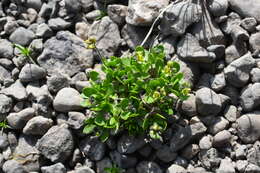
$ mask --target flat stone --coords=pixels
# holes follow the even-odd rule
[[[23,46],[28,46],[31,42],[34,39],[35,35],[32,31],[23,27],[21,27],[17,28],[10,36],[9,39],[14,43],[19,44]]]
[[[46,75],[46,70],[44,68],[37,66],[39,65],[31,64],[26,64],[21,70],[20,75],[19,73],[19,78],[21,81],[22,82],[29,82],[41,79],[45,77]]]
[[[7,116],[7,120],[8,124],[11,128],[20,130],[23,129],[23,128],[29,120],[33,118],[35,114],[35,110],[32,108],[27,108],[17,113],[11,113]]]
[[[53,124],[53,120],[46,118],[45,118],[41,116],[36,116],[38,117],[35,117],[29,120],[26,125],[23,129],[23,133],[29,135],[43,135],[50,129]]]

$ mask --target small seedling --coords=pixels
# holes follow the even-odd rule
[[[103,17],[108,16],[107,12],[106,12],[102,10],[100,10],[100,14],[97,18],[96,16],[96,20],[101,20]]]
[[[124,169],[122,169],[118,167],[116,166],[118,165],[113,164],[112,167],[106,168],[103,170],[107,173],[124,173],[125,172]]]
[[[15,48],[16,47],[24,57],[29,59],[33,64],[37,64],[36,63],[31,56],[32,51],[31,50],[29,47],[24,47],[18,44],[13,44]]]
[[[6,120],[2,121],[0,123],[1,134],[2,134],[4,129],[10,128],[10,126],[8,125]]]

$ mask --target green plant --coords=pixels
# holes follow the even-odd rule
[[[132,57],[115,57],[113,56],[108,59],[103,59],[102,69],[106,75],[105,79],[101,80],[98,73],[94,71],[89,72],[91,87],[85,87],[82,92],[82,96],[84,99],[82,106],[86,107],[94,112],[94,116],[85,120],[85,127],[83,132],[87,134],[94,133],[103,141],[107,140],[111,132],[117,132],[120,130],[124,130],[128,131],[130,135],[137,135],[145,133],[148,133],[151,138],[162,140],[161,134],[167,128],[167,118],[174,115],[174,103],[179,99],[183,100],[187,99],[190,90],[187,84],[183,80],[183,74],[179,72],[180,68],[179,63],[172,61],[165,61],[164,47],[159,45],[148,51],[141,47],[137,47]],[[95,44],[92,44],[91,48],[95,48]]]
[[[11,127],[8,126],[10,125],[8,125],[6,120],[2,121],[0,123],[1,134],[2,132],[3,134],[3,130]]]
[[[126,172],[122,169],[118,167],[114,164],[113,163],[112,167],[108,168],[104,168],[104,171],[107,173],[122,173]]]
[[[107,12],[102,10],[100,10],[100,14],[97,18],[96,16],[96,20],[101,20],[103,17],[108,16]]]
[[[16,47],[24,57],[29,59],[32,63],[36,64],[36,63],[31,56],[32,51],[31,50],[29,47],[24,47],[18,44],[13,44],[15,48]]]

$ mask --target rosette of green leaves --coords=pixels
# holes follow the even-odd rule
[[[165,60],[164,47],[159,45],[148,51],[141,47],[137,47],[132,57],[112,57],[103,60],[102,69],[106,75],[105,79],[101,80],[98,73],[94,71],[90,71],[89,75],[91,83],[91,87],[84,88],[82,92],[82,96],[84,99],[82,106],[89,108],[95,115],[85,120],[85,127],[83,131],[87,134],[94,133],[100,137],[102,141],[107,140],[112,131],[116,132],[120,130],[124,130],[128,131],[130,135],[137,135],[147,133],[151,138],[162,140],[161,135],[163,131],[167,128],[167,118],[170,116],[174,116],[175,111],[173,106],[177,99],[186,100],[190,91],[183,79],[183,75],[180,71],[180,66],[177,62]]]

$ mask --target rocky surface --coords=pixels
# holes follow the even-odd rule
[[[116,165],[130,173],[260,173],[260,22],[260,4],[259,0],[157,0],[41,0],[0,0],[0,122],[6,121],[9,127],[0,131],[0,173],[105,173],[104,169]],[[167,59],[173,59],[179,62],[185,79],[193,89],[187,101],[178,102],[176,116],[169,121],[169,125],[163,136],[163,141],[152,140],[145,136],[134,137],[121,132],[113,136],[103,144],[96,136],[83,134],[84,120],[93,114],[81,107],[81,89],[90,84],[86,71],[95,70],[105,77],[101,70],[101,62],[97,51],[86,49],[84,40],[94,38],[102,56],[121,56],[130,52],[140,45],[156,19],[158,19],[150,37],[145,44],[147,48],[153,44],[161,44],[165,46]],[[31,57],[37,63],[33,64],[20,54],[19,50],[12,45],[16,43],[32,49]]]

